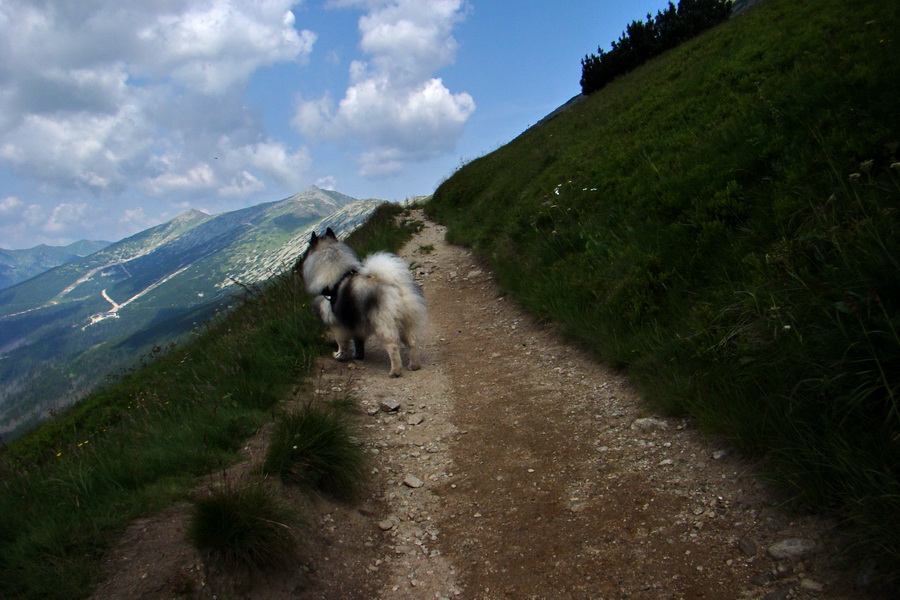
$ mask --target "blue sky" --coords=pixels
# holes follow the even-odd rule
[[[430,192],[462,162],[497,148],[579,92],[580,58],[617,39],[630,21],[654,14],[669,3],[661,0],[171,0],[0,0],[0,248],[24,248],[43,243],[58,245],[86,238],[114,241],[167,220],[191,208],[217,213],[287,197],[314,184],[354,196],[398,200]]]

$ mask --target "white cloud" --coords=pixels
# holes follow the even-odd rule
[[[144,60],[135,68],[138,74],[159,77],[171,76],[186,88],[209,94],[220,93],[233,85],[245,82],[253,71],[264,65],[287,60],[306,60],[311,52],[317,36],[307,29],[298,33],[294,27],[296,17],[289,9],[293,2],[286,0],[272,0],[261,2],[233,2],[218,0],[158,16],[152,23],[136,30],[139,45],[146,47],[147,51],[142,53]]]
[[[237,152],[239,156],[250,165],[269,175],[288,189],[299,189],[303,183],[311,163],[311,158],[306,147],[292,153],[282,144],[269,141],[241,147]]]
[[[257,178],[247,171],[242,171],[233,178],[230,183],[223,187],[219,188],[219,194],[223,196],[245,196],[252,193],[260,191],[265,187]]]
[[[337,189],[337,179],[333,176],[329,175],[318,179],[314,184],[321,189],[333,191]]]
[[[74,227],[80,227],[88,214],[89,206],[85,203],[64,203],[55,207],[47,220],[43,225],[42,229],[48,233],[57,234],[65,232]]]
[[[215,193],[222,185],[235,193],[271,184],[296,186],[309,159],[306,150],[281,147],[265,138],[261,121],[247,105],[243,93],[251,75],[259,68],[285,62],[306,63],[316,41],[314,32],[297,29],[293,8],[299,0],[168,0],[159,3],[142,0],[94,0],[90,2],[46,2],[38,0],[0,0],[0,161],[0,167],[10,167],[50,194],[91,192],[96,195],[117,195],[137,186],[157,193],[207,190]],[[222,135],[231,139],[231,162],[212,165]],[[252,187],[244,172],[257,181]]]
[[[309,139],[335,141],[354,140],[365,149],[360,158],[360,174],[372,177],[392,175],[401,172],[407,162],[424,160],[451,151],[476,107],[469,93],[451,93],[433,73],[454,61],[457,47],[451,28],[463,18],[463,0],[344,0],[331,2],[332,6],[342,7],[353,6],[367,8],[370,12],[360,19],[361,49],[370,57],[370,62],[354,61],[350,67],[350,85],[337,107],[327,95],[315,100],[299,100],[292,125]]]
[[[9,196],[0,200],[0,221],[10,217],[16,217],[20,215],[24,209],[24,202],[13,196]]]
[[[152,128],[134,104],[124,104],[113,115],[96,112],[78,111],[49,114],[32,113],[23,115],[15,127],[3,133],[3,143],[0,147],[0,159],[8,162],[34,178],[68,188],[85,188],[97,191],[119,191],[127,185],[133,161],[141,162],[143,156],[150,150]]]
[[[218,181],[211,167],[204,163],[195,165],[183,172],[176,172],[172,170],[168,170],[164,173],[147,181],[146,186],[151,193],[158,195],[188,191],[194,191],[207,190],[217,185]]]
[[[118,224],[123,225],[131,229],[142,230],[148,228],[154,224],[154,220],[150,219],[142,207],[138,206],[132,209],[125,209],[118,220]]]

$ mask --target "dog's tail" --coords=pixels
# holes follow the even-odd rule
[[[361,275],[377,279],[380,283],[400,287],[407,287],[411,285],[415,285],[407,264],[401,259],[395,255],[385,252],[377,252],[370,255],[364,259],[360,273]]]
[[[377,252],[365,258],[359,271],[363,288],[378,296],[383,309],[400,312],[396,316],[404,323],[403,328],[411,330],[417,330],[424,326],[427,316],[426,301],[421,289],[415,282],[406,262],[391,253]],[[370,286],[362,282],[370,282],[376,285]]]

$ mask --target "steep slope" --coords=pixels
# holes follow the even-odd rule
[[[164,345],[210,317],[215,309],[228,304],[233,295],[291,266],[302,251],[310,230],[325,219],[340,232],[352,230],[382,201],[358,199],[314,187],[288,198],[214,216],[194,210],[114,244],[90,256],[59,267],[9,289],[0,291],[0,424],[0,433],[7,432],[46,409],[66,406],[109,373],[127,366],[155,346]]]
[[[648,397],[670,412],[695,414],[705,426],[734,438],[745,450],[767,458],[767,467],[801,501],[853,523],[859,542],[900,579],[900,535],[890,523],[900,511],[900,410],[900,289],[897,276],[900,251],[900,138],[895,124],[900,85],[900,4],[860,0],[766,0],[696,39],[657,58],[504,147],[463,167],[437,190],[427,212],[449,226],[450,240],[471,244],[495,268],[504,290],[539,316],[556,321],[571,336],[615,364],[626,367]]]

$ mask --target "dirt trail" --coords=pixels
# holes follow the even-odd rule
[[[388,379],[388,359],[374,344],[363,362],[345,364],[323,359],[315,394],[350,394],[362,403],[361,425],[373,456],[372,496],[355,506],[335,505],[286,488],[285,493],[317,516],[308,566],[244,579],[210,569],[184,541],[185,506],[133,525],[105,562],[109,578],[94,598],[255,598],[424,600],[429,599],[786,599],[869,599],[835,568],[834,527],[825,520],[785,512],[778,493],[752,476],[757,467],[741,458],[724,442],[703,437],[691,421],[650,415],[625,377],[597,363],[574,346],[561,342],[551,329],[534,323],[498,292],[489,274],[467,250],[444,243],[444,228],[431,223],[400,252],[411,263],[429,301],[431,325],[423,345],[425,366],[398,379]],[[248,443],[245,470],[264,449],[265,431]]]

